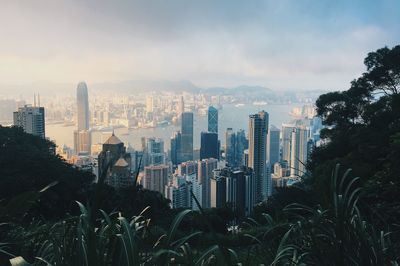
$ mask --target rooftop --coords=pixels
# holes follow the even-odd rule
[[[122,142],[119,138],[114,135],[114,133],[113,133],[104,144],[113,144],[113,145],[122,143]]]
[[[120,157],[122,158],[118,159],[114,166],[122,167],[126,167],[129,166],[129,165],[124,158]]]

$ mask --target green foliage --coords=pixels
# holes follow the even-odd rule
[[[7,208],[7,213],[15,212],[24,213],[26,217],[19,215],[11,215],[21,220],[25,217],[26,222],[32,219],[43,218],[47,220],[57,220],[71,215],[76,214],[75,201],[84,202],[89,202],[94,209],[103,209],[107,212],[121,211],[130,216],[137,215],[147,206],[152,207],[147,215],[153,219],[161,219],[166,216],[170,216],[169,201],[163,197],[160,193],[143,189],[138,186],[134,186],[116,191],[115,189],[101,182],[93,184],[94,176],[90,173],[77,170],[54,154],[55,145],[51,142],[23,132],[19,127],[0,127],[0,199],[7,203],[12,199],[22,202],[26,206],[19,206],[12,209]],[[49,184],[57,182],[55,187],[38,197],[36,192]],[[22,210],[29,205],[29,214]],[[16,206],[16,202],[11,202],[9,206]],[[31,200],[24,200],[24,197]]]
[[[303,183],[299,183],[289,187],[283,187],[275,189],[275,193],[269,198],[267,202],[263,202],[256,205],[254,208],[252,216],[255,220],[259,222],[264,221],[265,217],[265,212],[277,219],[281,219],[282,209],[288,205],[294,203],[299,203],[308,206],[314,206],[317,204],[315,195]]]
[[[361,216],[358,205],[362,188],[358,177],[352,177],[351,170],[347,170],[342,176],[339,175],[340,169],[338,164],[330,177],[331,183],[329,187],[329,208],[324,208],[320,206],[313,208],[297,203],[291,204],[282,210],[287,220],[275,220],[265,213],[265,222],[260,224],[255,222],[255,226],[263,228],[258,234],[250,236],[255,244],[251,247],[251,251],[254,255],[249,257],[264,257],[263,263],[270,265],[394,265],[399,259],[393,249],[390,234],[383,231],[378,231]]]
[[[328,202],[327,196],[328,190],[329,171],[337,162],[346,167],[351,167],[356,174],[362,177],[361,181],[366,191],[361,200],[362,204],[361,208],[381,229],[388,225],[395,227],[400,217],[400,201],[398,197],[398,192],[400,188],[400,147],[398,143],[400,128],[400,45],[391,49],[385,48],[369,53],[364,62],[368,70],[361,77],[353,81],[350,88],[346,91],[328,93],[320,96],[316,103],[318,113],[323,119],[323,123],[328,126],[321,134],[326,144],[314,150],[309,168],[312,173],[313,191],[318,194],[324,204]]]
[[[33,193],[56,181],[59,184],[44,194],[31,210],[32,216],[41,216],[50,219],[57,219],[64,216],[71,210],[74,200],[86,201],[86,197],[85,192],[93,181],[93,175],[74,169],[60,158],[54,155],[54,143],[29,134],[24,133],[22,129],[15,127],[9,128],[0,126],[0,198],[7,202],[16,195],[24,195],[31,198],[28,194]]]

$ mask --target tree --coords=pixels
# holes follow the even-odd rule
[[[364,203],[364,211],[368,212],[382,225],[387,223],[393,224],[400,219],[400,200],[397,195],[400,188],[400,148],[399,144],[400,116],[400,45],[391,49],[386,47],[373,52],[369,53],[364,62],[366,66],[366,72],[360,77],[352,82],[349,90],[328,93],[320,96],[316,102],[318,115],[322,117],[324,123],[327,127],[320,133],[326,144],[314,150],[309,168],[313,174],[314,191],[324,198],[329,177],[329,171],[337,162],[346,167],[351,167],[357,176],[362,176],[366,192],[362,199]]]
[[[38,191],[57,180],[58,184],[44,194],[40,199],[37,205],[31,210],[38,216],[43,216],[49,219],[57,219],[70,212],[75,200],[86,201],[86,192],[94,179],[93,174],[77,170],[53,153],[55,146],[53,142],[25,133],[21,128],[15,127],[0,127],[0,198],[6,202],[16,195],[29,191]]]

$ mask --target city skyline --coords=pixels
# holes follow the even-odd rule
[[[305,105],[301,108],[293,108],[289,113],[294,119],[289,131],[285,130],[286,124],[282,124],[282,148],[283,158],[289,157],[289,160],[280,160],[280,130],[270,124],[270,114],[264,110],[264,106],[272,110],[259,94],[249,95],[228,96],[199,94],[173,94],[166,96],[158,95],[153,93],[145,94],[142,100],[129,101],[125,96],[116,101],[106,98],[107,105],[96,99],[90,103],[86,82],[80,82],[77,87],[75,102],[69,114],[74,123],[67,125],[64,117],[64,127],[77,126],[73,132],[74,142],[74,149],[59,143],[55,153],[80,170],[93,173],[99,181],[102,176],[105,183],[117,190],[124,189],[138,183],[146,189],[160,193],[169,200],[171,208],[187,208],[192,209],[222,207],[228,204],[241,218],[252,214],[253,208],[257,202],[267,202],[275,188],[295,184],[307,172],[304,166],[313,147],[319,144],[319,132],[323,126],[315,117],[315,105]],[[247,113],[248,124],[246,129],[233,130],[233,126],[237,127],[238,117],[234,115],[222,138],[226,143],[221,151],[221,140],[218,135],[220,120],[219,112],[224,115],[224,107],[240,99],[241,103],[235,104],[233,110],[238,109],[242,116],[247,114],[239,109],[246,105],[258,106],[262,111]],[[164,146],[165,139],[150,135],[139,135],[142,149],[136,149],[115,134],[115,127],[126,130],[121,136],[129,135],[130,130],[149,127],[161,132],[168,127],[172,128],[181,127],[169,136],[170,148],[166,150]],[[33,130],[25,130],[25,124],[14,118],[14,125],[22,127],[27,133],[36,134]],[[200,150],[194,146],[194,136],[200,136]],[[202,116],[206,123],[202,125],[194,125]],[[44,134],[44,107],[41,107],[43,130]],[[192,193],[199,202],[199,207],[193,202]],[[33,103],[36,107],[36,96]]]
[[[400,239],[398,235],[400,216],[400,60],[400,0],[217,0],[45,0],[25,1],[3,0],[0,4],[0,265],[205,265],[400,265]]]
[[[243,214],[251,212],[253,201],[267,201],[272,194],[275,187],[290,186],[307,173],[305,165],[313,148],[320,145],[320,131],[323,127],[320,119],[316,118],[315,99],[312,92],[301,92],[272,90],[263,86],[239,86],[231,89],[221,88],[201,89],[189,81],[165,82],[161,81],[153,87],[149,81],[116,85],[112,81],[100,91],[96,88],[89,91],[86,81],[79,81],[74,99],[59,95],[55,98],[45,93],[44,104],[37,116],[43,129],[40,135],[44,138],[45,125],[52,128],[61,124],[64,128],[75,127],[73,133],[74,145],[73,149],[65,143],[57,141],[57,153],[69,163],[82,170],[93,172],[97,177],[105,175],[107,184],[117,189],[130,186],[134,182],[138,181],[147,189],[154,190],[169,197],[173,206],[197,207],[187,197],[189,191],[196,191],[199,200],[204,206],[211,207],[223,206],[225,200],[234,204]],[[17,99],[1,99],[6,105],[5,110],[25,105],[14,113],[14,124],[23,128],[27,132],[38,136],[37,129],[31,129],[36,119],[25,119],[36,107],[36,94],[34,94],[34,107],[28,107],[21,96]],[[283,106],[282,113],[275,113],[272,117],[289,115],[291,119],[283,119],[277,126],[283,126],[281,131],[270,120],[270,111],[274,112],[274,106]],[[131,145],[132,137],[140,138],[141,146]],[[142,89],[135,95],[130,86],[138,86]],[[213,161],[213,166],[207,170],[203,164]],[[246,126],[240,123],[244,116],[248,122]],[[153,129],[152,131],[139,133],[141,129]],[[60,130],[49,135],[54,137],[60,134]],[[225,115],[231,115],[231,120],[227,121]],[[134,178],[134,172],[138,170],[138,176]],[[213,170],[223,172],[222,176]]]

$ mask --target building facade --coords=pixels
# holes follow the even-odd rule
[[[182,162],[181,157],[181,144],[182,140],[181,139],[181,135],[180,131],[176,131],[178,132],[175,132],[173,137],[171,138],[170,147],[170,156],[172,164],[175,166]]]
[[[204,159],[200,161],[198,161],[198,176],[197,174],[199,184],[203,185],[202,186],[202,200],[201,204],[203,208],[210,208],[211,206],[210,200],[211,196],[211,180],[213,176],[213,172],[218,166],[218,160],[213,158],[209,158],[211,159]]]
[[[79,155],[90,155],[91,153],[91,134],[90,130],[79,130],[81,131],[75,130],[74,133],[74,149],[76,154]]]
[[[248,166],[253,169],[256,182],[257,186],[256,190],[257,200],[262,201],[266,199],[270,194],[268,193],[272,192],[272,183],[271,176],[267,176],[266,166],[267,144],[268,126],[269,120],[269,116],[267,112],[262,111],[257,114],[251,115],[249,117],[249,151]]]
[[[202,189],[202,185],[198,182],[196,174],[191,174],[189,175],[180,176],[178,175],[174,175],[169,183],[165,188],[165,194],[166,198],[170,199],[172,208],[187,208],[195,210],[199,209],[193,197],[194,195],[201,205],[202,199],[201,193]]]
[[[243,156],[244,156],[244,152],[247,148],[248,146],[248,142],[245,135],[245,131],[241,129],[235,133],[232,128],[227,128],[227,130],[225,136],[225,155],[226,163],[231,167],[236,168],[244,165]]]
[[[208,132],[217,133],[218,136],[218,111],[215,107],[211,106],[209,106],[208,111]]]
[[[145,157],[144,158],[144,164],[145,166],[152,165],[156,165],[165,164],[166,162],[166,156],[164,150],[164,142],[162,139],[158,138],[146,138],[146,143],[144,153]]]
[[[168,183],[169,166],[165,165],[154,165],[152,166],[146,166],[144,169],[144,175],[142,180],[142,184],[145,189],[147,189],[160,192],[164,195],[165,191],[165,187]]]
[[[283,124],[282,127],[282,161],[285,161],[289,163],[291,158],[291,141],[292,133],[295,128],[295,125],[289,124]]]
[[[217,133],[209,132],[201,132],[201,141],[200,156],[200,160],[211,158],[219,159],[219,150],[218,135]]]
[[[84,130],[88,130],[89,128],[89,112],[88,93],[87,86],[85,82],[80,82],[77,87],[77,130],[79,131]]]
[[[299,177],[306,173],[306,166],[307,162],[309,153],[310,144],[309,146],[309,133],[310,135],[309,129],[303,126],[300,126],[293,129],[291,136],[291,142],[290,147],[291,145],[290,168],[290,177]]]
[[[22,128],[25,132],[39,137],[45,139],[45,112],[44,107],[40,107],[25,105],[24,107],[20,107],[17,111],[13,113],[13,119],[14,125]]]
[[[272,125],[269,130],[269,132],[267,140],[267,160],[271,166],[271,170],[273,173],[274,169],[273,168],[275,163],[279,162],[280,160],[280,130],[276,127]]]
[[[88,93],[87,86],[85,82],[80,82],[77,87],[77,129],[74,133],[74,147],[76,155],[85,155],[91,153],[91,133],[89,130],[90,119],[88,97]]]
[[[181,148],[181,160],[184,161],[188,161],[193,160],[193,113],[191,112],[183,112],[181,116]]]
[[[212,207],[223,207],[225,204],[232,208],[240,217],[244,217],[250,215],[256,202],[256,184],[252,169],[244,167],[237,169],[228,168],[218,169],[214,171],[214,177],[211,183],[211,191]]]
[[[225,159],[228,166],[235,167],[236,165],[236,160],[235,156],[236,152],[236,135],[233,130],[232,128],[227,128],[225,135]]]
[[[105,183],[116,188],[121,188],[130,186],[135,185],[134,180],[131,169],[131,157],[130,153],[127,153],[124,145],[122,141],[117,138],[113,133],[107,140],[103,145],[102,150],[98,156],[98,179],[104,179]]]

